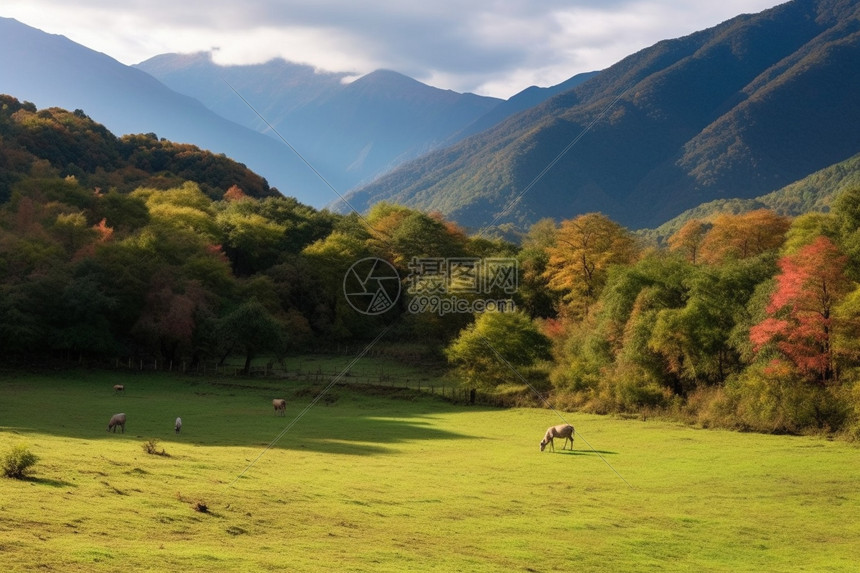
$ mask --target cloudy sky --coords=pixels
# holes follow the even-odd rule
[[[361,74],[380,68],[392,69],[438,87],[506,98],[531,85],[550,86],[581,72],[603,69],[632,53],[663,39],[682,36],[717,24],[736,15],[761,11],[782,2],[776,0],[437,0],[421,2],[406,0],[129,0],[3,0],[0,14],[50,33],[60,34],[130,65],[161,53],[215,50],[215,61],[225,64],[258,63],[278,56],[325,70]]]

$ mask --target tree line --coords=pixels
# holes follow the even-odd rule
[[[365,214],[342,215],[309,207],[269,189],[263,180],[228,159],[145,135],[115,138],[80,112],[42,110],[2,95],[0,119],[0,354],[8,361],[50,356],[154,358],[165,364],[244,356],[246,370],[257,356],[277,356],[333,344],[368,342],[385,329],[389,340],[412,341],[438,349],[464,386],[517,396],[539,394],[562,406],[598,412],[665,412],[704,424],[768,431],[842,431],[856,436],[860,427],[860,187],[841,193],[829,211],[788,218],[766,209],[689,221],[661,245],[652,244],[597,212],[562,221],[539,220],[517,242],[471,234],[441,216],[381,202]],[[406,284],[415,260],[516,259],[516,312],[454,313],[408,312],[413,294]],[[390,262],[405,284],[391,311],[373,316],[355,310],[344,295],[344,276],[351,265],[370,256]],[[503,292],[462,295],[502,298]]]

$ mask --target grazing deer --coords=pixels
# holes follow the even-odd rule
[[[570,449],[573,451],[574,427],[568,424],[562,424],[548,428],[543,439],[540,443],[540,451],[543,451],[548,443],[554,452],[554,438],[559,438],[564,437],[565,441],[562,449],[564,449],[569,439],[571,445]]]

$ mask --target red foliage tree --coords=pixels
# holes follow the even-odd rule
[[[772,294],[766,310],[769,316],[750,330],[750,339],[758,353],[764,346],[773,345],[806,377],[823,383],[834,378],[832,338],[835,326],[833,312],[834,304],[850,289],[850,282],[844,273],[847,259],[828,238],[820,236],[812,243],[803,247],[794,254],[783,257],[779,262],[781,272],[776,278],[776,289]]]
[[[240,201],[249,198],[239,186],[234,184],[225,192],[223,196],[223,200],[228,202],[235,201]]]

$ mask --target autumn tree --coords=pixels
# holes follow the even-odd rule
[[[681,228],[668,239],[669,250],[680,252],[686,257],[689,262],[696,264],[697,260],[697,256],[708,230],[710,229],[710,225],[698,219],[691,219],[684,224]]]
[[[465,252],[466,235],[458,228],[446,222],[437,216],[432,216],[402,206],[385,203],[379,203],[372,208],[366,218],[369,228],[370,238],[367,245],[372,251],[401,269],[406,269],[411,258],[444,257],[464,256]]]
[[[780,273],[776,278],[776,286],[767,307],[768,317],[750,330],[750,338],[757,353],[767,347],[773,347],[809,380],[824,383],[835,378],[837,373],[834,367],[833,340],[835,326],[833,313],[835,305],[852,286],[845,273],[847,259],[830,239],[822,236],[793,254],[785,256],[779,260]]]
[[[762,209],[740,214],[724,214],[715,218],[712,226],[706,234],[699,250],[699,256],[703,262],[714,264],[720,263],[728,259],[744,259],[781,247],[791,223],[790,219],[766,209]]]
[[[633,261],[637,252],[634,239],[627,230],[600,213],[591,213],[562,222],[555,238],[555,244],[547,249],[549,256],[545,273],[549,288],[562,293],[562,298],[576,317],[584,317],[597,299],[606,281],[608,270],[613,264],[626,264]]]
[[[133,331],[140,338],[147,341],[150,349],[158,351],[164,360],[178,362],[181,356],[194,354],[194,339],[201,314],[210,314],[210,307],[215,299],[196,281],[184,281],[170,274],[171,269],[164,268],[152,277],[145,302]]]

